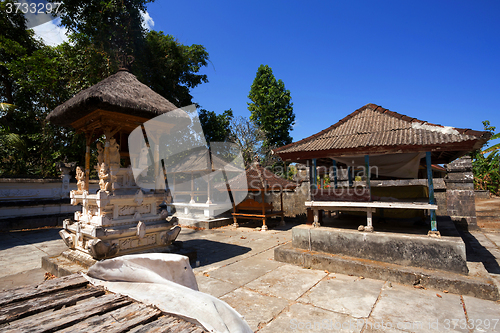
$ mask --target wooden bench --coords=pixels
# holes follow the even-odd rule
[[[283,210],[277,211],[273,211],[273,205],[269,203],[262,202],[262,203],[256,201],[256,200],[249,198],[234,207],[234,212],[232,213],[235,227],[238,227],[237,219],[238,217],[250,219],[262,219],[263,222],[262,231],[266,231],[268,229],[266,223],[266,218],[274,216],[281,216],[281,224],[284,225],[284,214]]]

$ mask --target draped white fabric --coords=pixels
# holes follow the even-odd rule
[[[381,176],[386,176],[398,178],[418,178],[418,170],[421,158],[425,157],[425,152],[419,152],[417,153],[385,154],[370,155],[369,157],[370,173]],[[365,163],[365,159],[363,155],[358,155],[354,156],[330,157],[337,161],[353,167],[364,167]]]
[[[128,255],[95,263],[88,271],[88,275],[84,275],[93,285],[102,286],[112,292],[128,296],[138,301],[156,306],[162,311],[177,315],[187,320],[202,325],[208,332],[247,333],[252,331],[241,315],[226,303],[210,295],[198,291],[197,283],[187,256],[173,254],[154,253],[148,254]]]

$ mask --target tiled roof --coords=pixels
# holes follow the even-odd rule
[[[303,140],[279,148],[274,151],[281,156],[290,153],[339,150],[345,153],[349,151],[359,151],[372,148],[421,146],[423,147],[440,146],[459,143],[480,141],[480,145],[489,138],[489,132],[483,132],[442,126],[429,123],[388,110],[374,104],[367,104],[328,128]]]
[[[232,189],[248,189],[249,191],[256,190],[269,190],[273,191],[286,190],[291,190],[297,187],[295,183],[282,178],[262,166],[255,161],[251,166],[246,169],[245,172],[234,178],[229,180],[229,184]]]

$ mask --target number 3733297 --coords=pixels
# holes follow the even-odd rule
[[[5,9],[7,14],[14,13],[18,13],[20,12],[24,14],[30,13],[32,14],[59,13],[62,9],[61,7],[62,3],[16,3],[11,3],[9,2],[5,4],[6,8]]]

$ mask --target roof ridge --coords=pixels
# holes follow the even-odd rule
[[[371,103],[369,103],[349,114],[334,124],[323,130],[303,139],[278,148],[273,150],[273,153],[280,153],[294,146],[305,145],[333,130],[346,123],[359,114],[368,110],[400,120],[405,122],[411,124],[411,129],[425,131],[426,133],[435,132],[439,132],[443,135],[461,135],[468,136],[468,138],[461,138],[467,140],[474,136],[484,139],[487,134],[486,132],[452,127],[435,124],[415,118],[386,109],[381,106]],[[382,133],[392,131],[396,131],[405,130],[405,128],[395,128],[385,131],[382,130],[361,132],[358,134],[369,134]],[[344,134],[340,134],[325,136],[321,138],[321,140],[330,138],[339,137],[339,138],[357,134],[355,133],[346,133]]]

